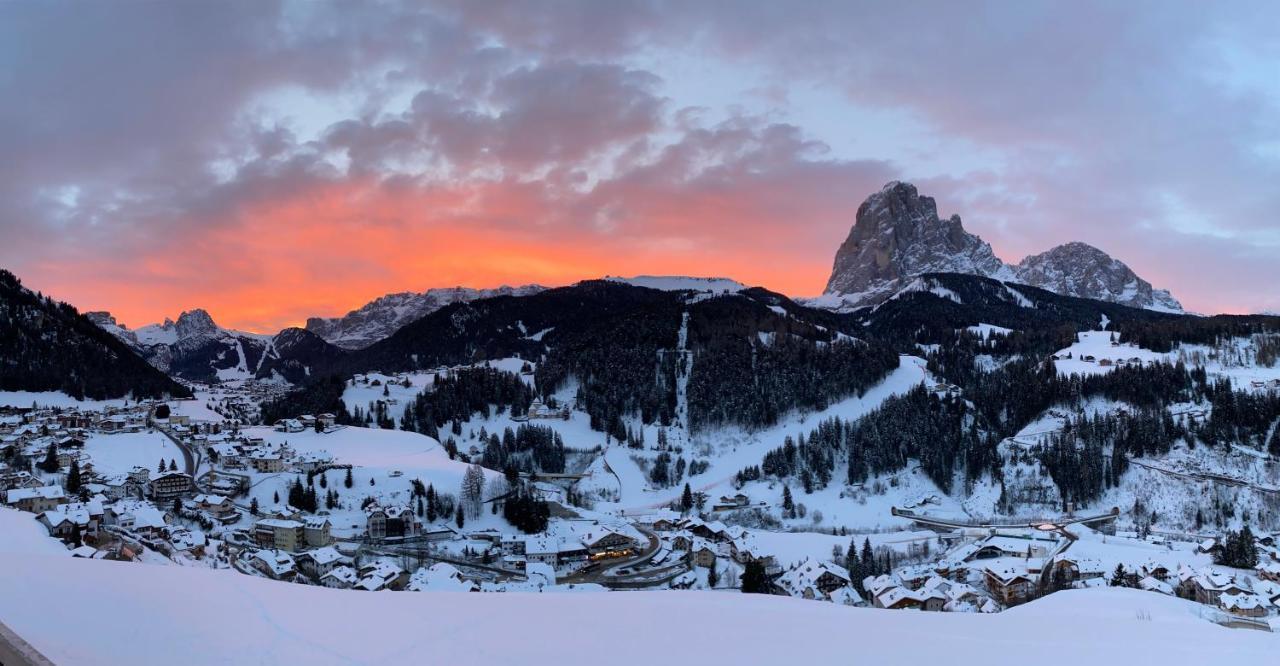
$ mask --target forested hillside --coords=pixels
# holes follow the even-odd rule
[[[136,397],[189,396],[188,390],[151,366],[120,341],[83,316],[73,307],[25,289],[17,277],[8,271],[0,270],[0,390],[62,391],[75,398],[102,399],[132,396]]]

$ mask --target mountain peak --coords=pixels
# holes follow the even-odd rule
[[[1112,257],[1104,251],[1083,242],[1070,242],[1023,259],[1016,268],[1018,281],[1067,295],[1104,300],[1140,308],[1179,312],[1183,311],[1181,304],[1166,290],[1154,289],[1150,283],[1136,275],[1125,263]]]
[[[211,336],[219,333],[219,328],[207,311],[198,308],[182,312],[174,326],[180,339]]]
[[[870,304],[888,295],[900,279],[924,273],[939,272],[975,273],[980,275],[1011,277],[1007,267],[994,254],[989,244],[964,230],[960,217],[956,214],[945,220],[939,218],[935,199],[920,195],[913,183],[892,181],[870,196],[860,205],[850,234],[838,250],[825,293],[844,297],[850,302]]]

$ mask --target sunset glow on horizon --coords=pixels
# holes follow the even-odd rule
[[[531,21],[518,3],[446,2],[351,5],[288,2],[11,4],[2,9],[0,57],[15,75],[0,78],[0,202],[0,264],[34,288],[88,311],[107,310],[132,328],[203,307],[222,326],[269,334],[316,316],[338,316],[386,293],[455,286],[562,285],[607,275],[665,274],[726,277],[794,296],[818,296],[862,200],[892,179],[909,180],[1011,263],[1069,240],[1095,244],[1197,313],[1280,310],[1275,270],[1280,254],[1280,84],[1272,5],[1260,2],[1254,14],[1193,5],[1042,4],[926,3],[907,8],[874,3],[736,4],[733,12],[648,2],[559,3]]]

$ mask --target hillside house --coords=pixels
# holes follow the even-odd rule
[[[359,579],[352,589],[365,591],[402,590],[408,582],[408,574],[402,569],[391,561],[384,559],[379,559],[362,566],[358,569]]]
[[[282,581],[291,582],[296,579],[298,572],[294,558],[288,553],[277,550],[264,549],[255,552],[250,559],[250,565],[272,579]]]
[[[67,501],[64,490],[61,486],[50,485],[28,488],[18,488],[7,491],[6,496],[6,503],[20,510],[38,514],[52,510]]]
[[[196,510],[206,513],[215,521],[226,524],[235,522],[239,519],[240,515],[233,502],[228,498],[223,496],[207,494],[199,494],[193,498],[192,505]]]
[[[359,576],[355,569],[350,566],[344,565],[339,565],[322,575],[319,582],[323,586],[332,589],[350,589],[356,585],[359,581]]]
[[[1251,593],[1243,593],[1239,594],[1221,594],[1217,605],[1223,610],[1237,616],[1258,618],[1266,616],[1270,605],[1267,601]]]
[[[847,570],[836,565],[810,558],[793,568],[783,573],[775,584],[789,595],[808,599],[829,598],[831,594],[842,588],[848,587],[851,581]]]
[[[337,549],[330,546],[304,552],[296,558],[297,565],[300,571],[312,579],[323,582],[323,578],[337,567],[350,567],[352,559],[340,553]]]
[[[993,597],[1006,606],[1016,605],[1030,600],[1034,597],[1037,587],[1037,581],[1023,564],[1005,560],[994,566],[987,566],[983,571],[984,581],[989,591]]]

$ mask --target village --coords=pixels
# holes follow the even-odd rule
[[[736,525],[735,514],[761,506],[742,492],[713,499],[700,492],[691,504],[618,515],[563,505],[563,485],[547,479],[491,480],[490,487],[503,492],[482,497],[477,511],[464,510],[462,492],[432,488],[429,496],[418,479],[399,469],[372,472],[320,447],[327,442],[345,452],[349,439],[374,440],[385,431],[336,425],[332,414],[306,415],[267,426],[248,426],[238,417],[212,420],[221,410],[193,419],[161,401],[101,407],[4,408],[0,415],[0,485],[6,506],[29,514],[76,557],[233,569],[243,574],[291,583],[361,591],[591,591],[657,589],[741,590],[881,609],[994,613],[1063,589],[1118,585],[1191,600],[1203,605],[1205,616],[1225,626],[1267,630],[1280,623],[1280,534],[1252,534],[1256,564],[1249,570],[1214,564],[1230,535],[1178,535],[1116,531],[1118,511],[1074,522],[984,525],[930,518],[913,510],[893,510],[917,523],[921,530],[860,535],[850,532],[825,536],[829,554],[775,546],[792,533],[777,534]],[[551,513],[542,531],[524,534],[497,517],[519,488],[527,488]],[[461,479],[470,470],[464,453],[438,461]],[[154,469],[128,457],[162,452]],[[252,401],[226,395],[220,406],[240,404],[247,414]],[[557,418],[561,415],[537,404],[530,418]]]

